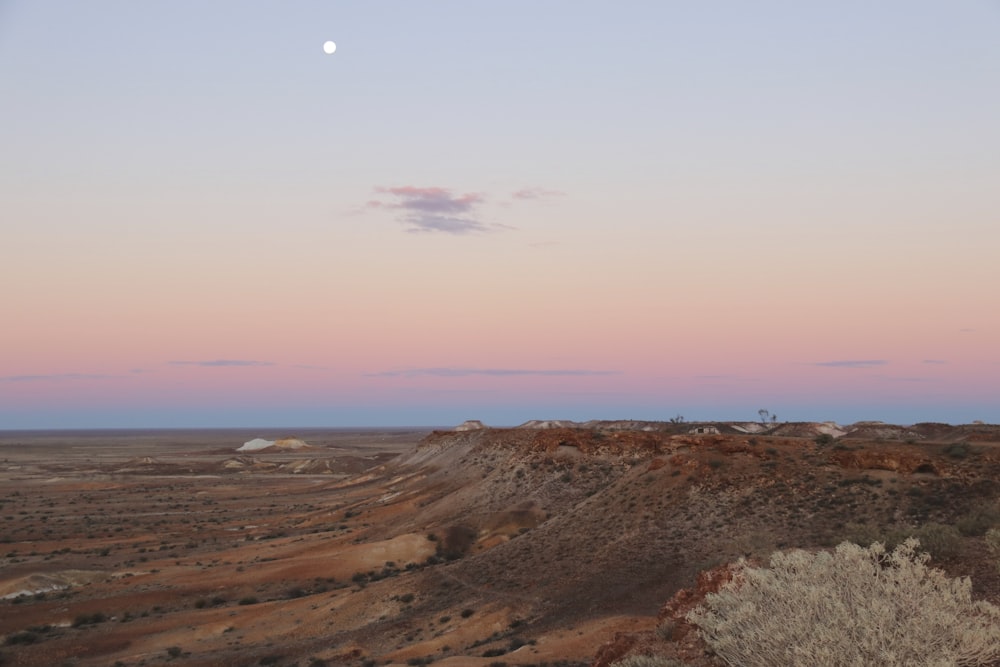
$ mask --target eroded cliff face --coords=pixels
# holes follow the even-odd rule
[[[630,458],[638,460],[672,454],[687,448],[714,450],[724,453],[747,453],[764,456],[762,446],[775,443],[800,442],[807,446],[811,444],[808,438],[711,433],[701,434],[684,432],[678,433],[676,428],[629,430],[615,428],[611,422],[609,428],[568,427],[524,428],[487,428],[474,430],[436,431],[426,437],[418,446],[418,451],[424,453],[458,447],[474,452],[494,450],[517,451],[526,456],[550,456],[578,454],[596,458]]]
[[[659,655],[681,661],[690,667],[709,667],[717,664],[707,654],[707,645],[698,635],[696,627],[687,620],[687,614],[704,603],[707,595],[718,592],[726,584],[732,581],[739,568],[733,563],[726,563],[698,573],[695,586],[677,591],[662,607],[657,616],[657,626],[655,632],[617,632],[613,639],[600,646],[590,667],[607,667],[630,655]]]
[[[897,446],[880,450],[861,450],[857,451],[841,450],[831,452],[829,456],[830,461],[845,468],[861,470],[883,470],[910,474],[917,473],[936,475],[947,475],[954,472],[955,466],[940,457],[934,457],[917,452],[907,452]]]

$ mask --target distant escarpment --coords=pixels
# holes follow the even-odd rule
[[[725,454],[741,453],[763,460],[770,458],[767,445],[796,443],[826,454],[826,463],[847,468],[875,469],[944,474],[979,443],[988,448],[990,443],[1000,443],[1000,426],[980,424],[951,426],[946,424],[924,423],[906,427],[877,422],[865,422],[844,426],[831,422],[793,422],[771,423],[741,422],[701,422],[601,421],[533,420],[512,428],[490,428],[477,420],[464,423],[451,431],[434,431],[422,440],[413,454],[403,458],[418,462],[440,454],[446,460],[460,452],[511,451],[533,458],[568,459],[581,456],[606,460],[627,459],[631,465],[641,460],[684,453],[716,451]],[[860,446],[863,441],[887,445],[874,451]],[[943,461],[933,462],[934,454],[945,454]],[[918,444],[928,445],[929,449],[911,447]]]
[[[525,453],[549,455],[578,453],[590,456],[620,456],[626,454],[642,456],[653,456],[668,449],[676,436],[664,431],[657,432],[640,430],[607,431],[594,428],[562,427],[522,427],[502,429],[487,428],[470,431],[436,431],[426,437],[418,447],[418,451],[428,449],[439,449],[443,446],[463,446],[490,445],[503,448],[520,450]]]

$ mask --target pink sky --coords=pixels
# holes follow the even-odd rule
[[[146,3],[126,18],[104,6],[14,1],[3,10],[0,71],[8,91],[0,177],[4,229],[0,249],[0,427],[452,424],[470,417],[501,425],[541,418],[753,419],[762,407],[790,420],[1000,421],[1000,264],[999,123],[1000,11],[987,6],[900,2],[871,7],[725,7],[632,4],[602,8],[560,2],[470,7],[453,2],[432,17],[405,3],[393,4],[394,24],[367,3],[336,3],[275,14],[267,3]],[[325,39],[337,40],[336,55],[322,54]]]

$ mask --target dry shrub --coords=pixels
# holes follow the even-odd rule
[[[438,547],[438,554],[449,560],[454,560],[462,557],[467,554],[473,544],[476,537],[476,532],[473,528],[462,525],[452,525],[445,532],[443,541],[439,542]]]
[[[1000,529],[989,529],[985,535],[985,541],[988,548],[996,559],[996,565],[999,570],[1000,568]]]
[[[983,665],[1000,658],[1000,609],[987,602],[971,600],[971,582],[968,578],[950,579],[942,571],[927,567],[928,554],[917,554],[918,540],[910,538],[889,553],[880,542],[865,548],[845,541],[832,552],[809,553],[799,550],[772,554],[769,568],[751,568],[743,561],[734,580],[706,599],[705,605],[689,613],[688,618],[719,657],[731,665],[770,667],[789,665],[823,665],[829,667],[869,665],[896,666],[962,666]]]
[[[683,663],[677,660],[660,656],[632,655],[615,662],[609,667],[684,667]]]
[[[915,527],[896,526],[882,527],[871,524],[863,524],[851,523],[847,524],[845,538],[849,541],[861,546],[877,542],[884,544],[887,549],[893,549],[904,542],[907,538],[914,538],[918,540],[923,551],[928,552],[934,561],[957,557],[961,552],[963,544],[960,531],[954,526],[932,522]]]
[[[980,507],[975,508],[965,515],[957,519],[956,526],[963,535],[970,536],[982,536],[990,529],[1000,525],[1000,505],[994,505],[990,506]]]

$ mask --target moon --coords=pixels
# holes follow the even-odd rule
[[[336,50],[336,46],[335,42],[331,41],[326,41],[323,45],[323,51],[328,55],[332,55]]]

